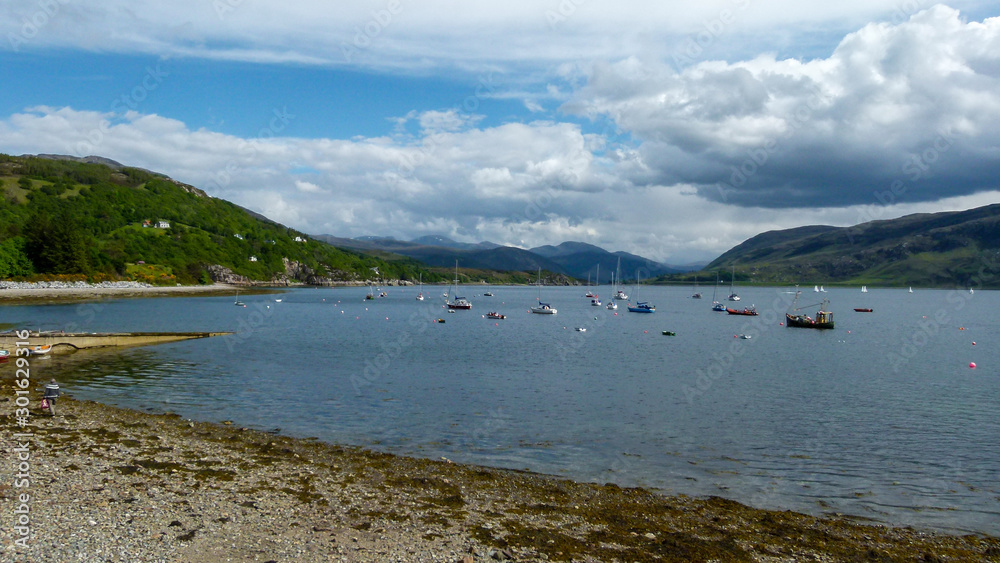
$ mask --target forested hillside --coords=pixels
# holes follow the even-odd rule
[[[376,279],[375,267],[385,279],[416,279],[422,267],[413,260],[387,262],[374,257],[338,249],[250,213],[232,203],[207,196],[203,191],[141,169],[34,157],[14,157],[0,154],[0,253],[0,279],[52,275],[77,275],[95,279],[124,278],[163,283],[210,283],[212,273],[227,270],[253,280],[289,279],[312,282]],[[425,282],[439,277],[425,272]]]

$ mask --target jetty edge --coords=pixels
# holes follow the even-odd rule
[[[178,341],[231,335],[235,332],[220,331],[210,332],[125,332],[103,333],[67,333],[59,331],[45,331],[41,332],[30,332],[27,339],[19,338],[15,332],[0,333],[0,349],[13,350],[20,342],[22,346],[51,346],[53,353],[64,351],[97,348],[151,345]]]
[[[68,398],[60,403],[60,416],[49,418],[33,404],[28,431],[32,434],[32,539],[29,550],[13,553],[24,560],[80,560],[103,554],[121,554],[129,560],[210,562],[259,560],[436,561],[462,563],[500,560],[601,562],[666,561],[1000,561],[1000,539],[977,535],[952,535],[859,522],[845,517],[815,517],[788,511],[760,510],[717,497],[668,496],[646,489],[574,482],[557,476],[406,457],[279,435],[280,430],[258,431],[226,423],[195,422],[173,414],[151,414]],[[14,509],[16,492],[8,485],[0,491],[0,507]],[[17,446],[10,434],[0,435],[5,452]],[[5,546],[12,545],[9,525],[0,530]]]

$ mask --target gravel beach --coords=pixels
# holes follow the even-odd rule
[[[721,498],[668,497],[651,491],[573,482],[550,476],[405,457],[284,437],[224,424],[192,422],[175,415],[154,415],[66,398],[60,399],[56,418],[37,409],[39,397],[32,397],[30,422],[23,429],[15,425],[13,392],[3,398],[5,471],[0,476],[0,504],[4,513],[2,561],[132,561],[155,562],[291,561],[452,562],[495,561],[1000,561],[1000,538],[957,536],[861,523],[845,518],[818,518],[791,512],[758,510]],[[27,548],[15,545],[15,513],[25,492],[29,493],[30,535]],[[16,487],[17,457],[28,445],[30,486]],[[32,435],[26,441],[14,439],[17,431]]]
[[[100,299],[139,297],[201,296],[233,294],[238,289],[245,294],[256,293],[267,293],[274,290],[267,288],[239,288],[231,285],[218,283],[211,285],[179,286],[157,286],[136,282],[108,282],[93,284],[78,282],[20,282],[0,281],[0,304],[21,305],[39,303],[84,301]]]

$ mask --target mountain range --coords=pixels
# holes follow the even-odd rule
[[[703,270],[678,276],[662,276],[659,281],[688,281],[695,277],[710,279],[718,272],[726,280],[734,270],[737,280],[776,284],[831,284],[943,287],[1000,287],[1000,203],[969,210],[911,215],[889,220],[872,221],[849,227],[813,226],[766,232],[751,238],[721,255]]]
[[[344,238],[331,235],[314,235],[316,239],[321,240],[338,247],[373,253],[387,259],[394,255],[409,257],[429,266],[442,268],[453,267],[457,261],[461,267],[502,271],[533,271],[540,269],[584,280],[589,278],[595,283],[608,283],[620,264],[622,280],[635,279],[637,274],[643,279],[670,273],[679,273],[693,268],[674,267],[626,252],[611,252],[590,244],[579,242],[564,242],[556,246],[549,245],[528,249],[500,245],[491,242],[463,243],[441,236],[424,236],[407,242],[389,237],[368,236],[357,238]],[[601,276],[598,281],[598,264]]]

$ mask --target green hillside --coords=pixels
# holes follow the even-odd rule
[[[0,268],[0,279],[63,275],[92,279],[138,279],[155,283],[211,283],[210,271],[231,270],[234,274],[263,282],[283,278],[301,282],[355,281],[375,278],[375,267],[383,279],[416,279],[421,272],[426,283],[449,279],[441,273],[430,272],[411,259],[389,261],[333,247],[247,211],[227,201],[210,197],[200,190],[144,170],[93,163],[0,155]]]
[[[690,281],[697,275],[703,281],[712,281],[718,272],[722,280],[729,281],[734,267],[737,283],[750,281],[773,284],[824,284],[939,287],[1000,287],[1000,203],[966,211],[911,215],[892,220],[874,221],[846,228],[816,226],[768,232],[752,238],[726,252],[701,271],[678,276],[661,276],[660,281]]]

